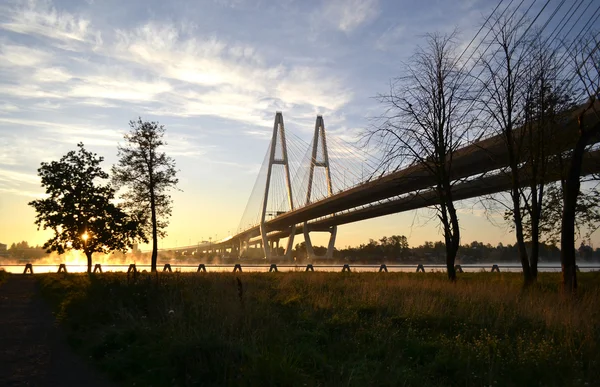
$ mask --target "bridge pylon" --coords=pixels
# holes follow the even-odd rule
[[[273,243],[269,243],[268,233],[274,230],[269,230],[266,223],[267,207],[273,166],[280,165],[284,166],[288,202],[290,210],[294,210],[290,173],[283,117],[282,112],[276,112],[274,123],[267,174],[260,224],[260,230],[262,245],[266,259],[269,260],[276,257],[273,254]],[[284,253],[284,257],[291,260],[291,256],[296,227],[295,229],[295,225],[289,227],[289,235],[287,247]],[[276,151],[278,146],[281,147],[281,157],[276,159]],[[278,248],[279,240],[270,242],[275,242]]]
[[[319,167],[324,168],[328,192],[328,196],[331,196],[333,193],[329,160],[327,146],[325,127],[323,117],[319,114],[316,119],[313,140],[312,156],[310,161],[310,165],[306,201],[307,206],[311,200],[315,168]],[[318,258],[314,252],[310,236],[310,231],[325,231],[330,233],[329,241],[326,253],[323,257],[329,259],[333,258],[333,254],[337,231],[337,226],[332,226],[325,230],[319,229],[311,229],[310,223],[304,222],[303,226],[307,255],[311,259]],[[319,154],[319,143],[321,146],[321,154]]]

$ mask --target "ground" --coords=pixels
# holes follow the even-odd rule
[[[562,294],[559,273],[541,273],[537,284],[523,289],[522,275],[515,273],[462,273],[456,283],[448,282],[445,273],[173,273],[46,274],[33,276],[13,275],[0,288],[1,374],[12,385],[102,386],[108,383],[89,366],[88,362],[115,384],[126,386],[373,386],[595,386],[600,377],[600,273],[580,273],[580,287],[576,296]]]
[[[0,385],[5,386],[81,386],[98,387],[111,385],[104,377],[71,350],[61,329],[57,326],[55,317],[46,302],[40,298],[36,280],[33,276],[11,275],[0,287],[0,342],[2,346],[0,353]]]

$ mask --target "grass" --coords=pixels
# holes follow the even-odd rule
[[[559,291],[559,275],[550,273],[540,275],[539,284],[528,290],[522,290],[520,275],[508,273],[463,273],[456,284],[447,283],[443,274],[369,273],[230,273],[141,275],[134,281],[128,281],[125,274],[106,273],[95,276],[76,274],[39,276],[43,292],[55,305],[58,317],[66,328],[72,345],[82,354],[89,357],[115,381],[122,385],[167,386],[209,385],[346,386],[578,386],[595,385],[600,375],[600,273],[582,273],[579,278],[581,291],[575,300],[563,297]]]
[[[0,269],[0,285],[1,285],[5,282],[6,282],[10,274],[3,269]]]

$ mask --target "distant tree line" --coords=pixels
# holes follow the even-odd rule
[[[410,247],[407,238],[402,235],[393,235],[389,237],[385,236],[378,240],[371,239],[367,242],[354,247],[348,246],[341,249],[334,249],[333,258],[336,263],[354,262],[355,263],[374,264],[382,262],[401,264],[426,263],[435,264],[444,264],[446,247],[442,241],[426,241],[421,245]],[[474,241],[460,247],[460,252],[457,257],[456,263],[465,264],[490,263],[519,263],[518,245],[498,243],[494,246],[488,243]],[[237,260],[238,256],[223,255],[209,252],[189,254],[174,251],[169,253],[169,260],[173,263],[191,262],[216,263],[225,263]],[[539,248],[540,262],[556,265],[560,263],[560,249],[556,244],[548,243],[541,243]],[[587,262],[600,263],[600,248],[595,249],[582,241],[577,251],[578,258]],[[308,263],[305,241],[295,245],[292,255],[296,263]],[[246,249],[242,259],[262,262],[264,258],[264,251],[259,247]],[[323,257],[328,249],[324,246],[314,246],[315,254]],[[316,258],[315,263],[332,262],[323,258]],[[532,243],[528,240],[525,245],[529,251],[532,247]],[[283,252],[282,246],[278,254]]]
[[[8,256],[3,259],[8,260],[12,260],[33,261],[45,257],[47,254],[44,248],[38,245],[34,246],[30,246],[27,241],[22,241],[20,242],[12,243],[8,249]]]

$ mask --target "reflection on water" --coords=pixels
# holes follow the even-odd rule
[[[58,269],[58,264],[33,264],[33,273],[56,273]],[[241,264],[243,272],[269,272],[270,264],[245,264]],[[464,272],[490,272],[493,264],[478,264],[474,265],[461,265]],[[205,265],[207,272],[233,272],[234,263],[229,264]],[[417,264],[411,265],[386,265],[388,272],[416,272]],[[381,269],[379,264],[369,265],[360,265],[350,265],[351,271],[356,272],[377,272]],[[306,265],[277,264],[278,272],[292,272],[297,271],[302,272],[306,270]],[[324,272],[341,272],[344,264],[320,265],[313,265],[315,271]],[[105,272],[126,272],[130,265],[119,265],[103,264],[101,269]],[[199,269],[197,265],[184,265],[170,264],[173,272],[195,272]],[[10,273],[23,273],[26,265],[4,265],[0,264],[0,268]],[[66,264],[67,271],[71,273],[87,271],[87,264]],[[498,266],[502,272],[522,272],[519,264],[507,264]],[[423,264],[425,272],[445,272],[445,265]],[[583,272],[600,271],[600,264],[580,264],[579,269]],[[558,265],[542,265],[537,268],[541,272],[560,272],[562,268]],[[138,271],[150,271],[150,265],[136,265]],[[161,271],[164,264],[160,264],[157,268]]]

